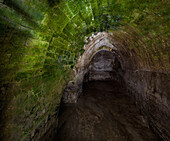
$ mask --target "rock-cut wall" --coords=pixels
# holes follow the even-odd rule
[[[97,52],[92,59],[90,64],[89,67],[89,71],[88,73],[89,77],[89,81],[101,80],[105,81],[106,80],[111,80],[115,79],[112,77],[114,77],[113,75],[115,59],[114,55],[111,52],[104,50]]]
[[[160,137],[165,141],[169,141],[170,137],[170,109],[169,107],[170,103],[170,96],[169,98],[170,90],[170,82],[169,75],[164,73],[147,71],[137,71],[127,70],[123,75],[128,90],[132,95],[135,99],[138,105],[140,106],[141,112],[147,119],[149,122],[151,126]]]
[[[169,73],[166,71],[160,71],[155,69],[155,63],[147,62],[150,56],[146,53],[148,57],[140,58],[144,56],[142,56],[133,50],[128,48],[128,44],[124,41],[124,43],[121,39],[119,44],[112,34],[105,33],[100,33],[87,45],[85,45],[85,52],[80,58],[76,66],[75,75],[75,79],[69,83],[65,90],[63,97],[63,101],[67,103],[71,103],[76,102],[80,94],[81,94],[83,81],[100,80],[113,80],[117,73],[117,76],[121,76],[130,94],[134,97],[136,102],[140,106],[141,112],[145,117],[152,128],[164,141],[170,141],[170,113],[170,95],[170,88]],[[118,64],[117,65],[116,60],[118,60]],[[141,44],[141,50],[143,47]],[[156,67],[159,68],[159,66]]]

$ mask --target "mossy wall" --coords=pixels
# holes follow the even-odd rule
[[[130,57],[130,52],[134,52],[134,58],[140,61],[140,68],[150,69],[158,71],[169,71],[169,65],[169,11],[170,5],[168,0],[157,0],[143,1],[139,0],[135,1],[131,0],[47,0],[0,0],[0,56],[0,83],[1,121],[3,121],[1,125],[1,138],[8,140],[21,140],[33,138],[36,132],[49,116],[57,112],[56,107],[60,105],[61,94],[65,84],[71,76],[71,69],[76,63],[78,57],[84,52],[83,47],[85,38],[96,32],[102,31],[113,32],[117,38],[114,39],[125,49]],[[131,26],[133,30],[129,29]],[[134,62],[133,66],[136,67]]]
[[[50,48],[55,45],[51,42],[54,42],[53,32],[50,31],[47,26],[46,26],[41,23],[43,18],[42,12],[39,8],[35,9],[36,4],[41,8],[45,7],[42,3],[38,2],[34,5],[30,5],[33,3],[24,3],[20,1],[4,1],[4,3],[0,3],[1,8],[0,25],[0,44],[1,50],[0,54],[1,58],[0,64],[1,68],[0,77],[0,83],[1,93],[0,97],[1,103],[1,138],[4,140],[19,140],[30,139],[34,137],[36,130],[40,130],[40,126],[52,115],[56,114],[56,110],[60,103],[62,91],[70,73],[70,67],[62,64],[59,59],[50,57]],[[61,53],[61,61],[63,61],[62,57],[63,53]]]

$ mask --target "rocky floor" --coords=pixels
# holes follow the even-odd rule
[[[133,100],[122,86],[116,82],[91,82],[86,86],[84,88],[84,94],[80,96],[77,104],[67,104],[63,105],[59,117],[59,127],[58,131],[53,140],[54,141],[159,141],[156,135],[151,130],[138,109],[135,104],[134,100]]]

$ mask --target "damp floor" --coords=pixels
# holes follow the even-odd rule
[[[58,130],[53,140],[54,141],[159,141],[158,137],[153,132],[144,118],[141,114],[132,97],[131,97],[120,83],[112,81],[106,82],[102,82],[98,81],[96,82],[90,82],[84,86],[84,90],[83,95],[80,96],[76,104],[63,104],[60,110]]]

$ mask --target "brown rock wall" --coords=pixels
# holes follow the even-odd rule
[[[170,91],[170,87],[169,74],[160,73],[158,72],[140,71],[136,71],[136,72],[128,70],[124,73],[123,77],[124,79],[129,92],[133,95],[136,101],[140,107],[142,112],[148,120],[153,129],[158,133],[160,137],[161,137],[166,141],[170,139],[170,111],[170,106],[169,108],[170,102],[170,95],[169,97]]]

